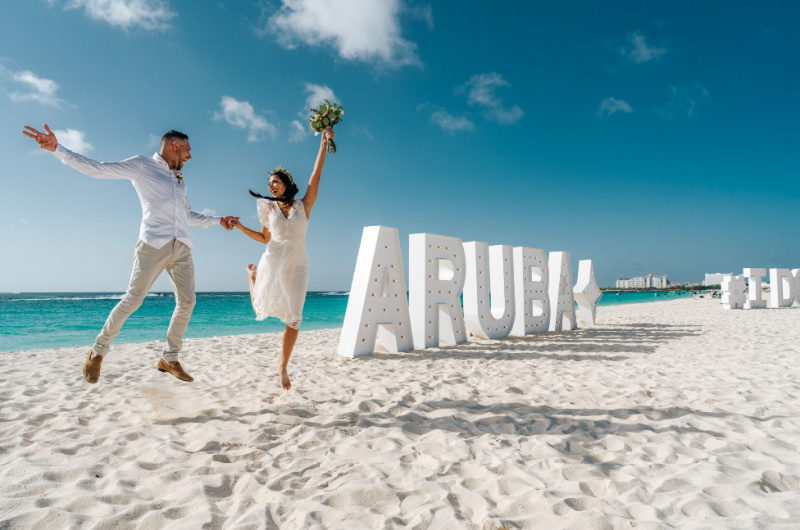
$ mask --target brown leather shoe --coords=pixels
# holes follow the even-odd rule
[[[191,382],[194,380],[189,374],[184,371],[179,362],[176,362],[174,368],[162,358],[158,361],[157,369],[162,372],[169,372],[177,378],[184,381]]]
[[[92,350],[90,349],[85,363],[83,369],[83,375],[88,382],[93,384],[98,382],[103,358],[104,357],[99,355],[91,360]]]

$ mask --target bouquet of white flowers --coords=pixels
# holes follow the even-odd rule
[[[327,129],[332,127],[341,120],[344,112],[343,108],[337,103],[331,104],[329,100],[325,99],[318,109],[311,108],[310,124],[310,128],[315,131],[315,136]],[[329,138],[326,152],[335,153],[337,149],[333,140]]]

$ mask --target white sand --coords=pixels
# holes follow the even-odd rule
[[[724,311],[717,300],[683,300],[601,308],[597,328],[499,341],[476,341],[457,347],[351,360],[335,355],[339,330],[302,332],[289,369],[295,387],[288,393],[281,391],[276,371],[279,334],[188,340],[181,362],[197,380],[189,385],[155,370],[160,343],[118,345],[105,361],[99,384],[90,386],[81,376],[85,349],[0,354],[0,528],[470,528],[798,528],[800,521],[800,309]]]

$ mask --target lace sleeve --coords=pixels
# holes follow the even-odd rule
[[[259,220],[261,224],[269,229],[270,227],[269,223],[270,203],[268,200],[262,199],[257,200],[257,212]]]

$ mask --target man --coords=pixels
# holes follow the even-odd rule
[[[186,134],[172,130],[162,137],[160,151],[151,157],[137,156],[119,162],[99,163],[62,147],[46,123],[46,134],[24,125],[23,134],[36,140],[41,148],[51,152],[64,163],[85,174],[98,179],[130,179],[140,198],[143,214],[130,283],[124,296],[112,311],[88,355],[82,372],[89,383],[98,382],[103,357],[110,351],[110,343],[117,335],[126,319],[137,310],[158,276],[165,270],[169,274],[175,293],[176,305],[167,334],[167,344],[157,365],[158,371],[167,372],[184,381],[194,381],[178,363],[178,354],[182,346],[182,337],[187,327],[196,301],[194,272],[188,226],[208,227],[219,224],[230,231],[238,217],[216,217],[192,212],[186,196],[186,186],[179,171],[191,157],[191,147]]]

